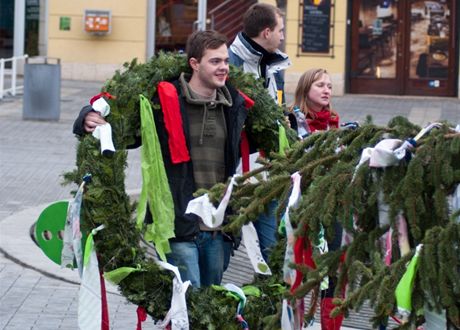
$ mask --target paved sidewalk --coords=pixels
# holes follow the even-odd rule
[[[75,190],[76,186],[61,186],[62,174],[75,168],[76,139],[71,132],[73,122],[81,107],[100,90],[101,82],[85,82],[63,81],[61,91],[61,116],[59,122],[47,121],[22,121],[22,97],[7,98],[0,102],[0,170],[2,185],[0,189],[0,309],[0,329],[78,329],[77,315],[79,280],[77,273],[67,269],[62,269],[47,258],[35,245],[30,238],[29,233],[30,226],[35,222],[43,209],[52,202],[71,198],[70,190]],[[136,314],[136,307],[126,302],[125,298],[119,295],[114,287],[110,287],[108,297],[111,329],[135,329],[137,321]],[[138,152],[134,151],[129,156],[131,166],[127,172],[127,189],[137,189],[140,185],[140,172],[132,169],[140,169]]]
[[[63,269],[49,261],[30,239],[29,230],[42,210],[52,202],[71,198],[70,192],[75,186],[61,186],[63,173],[75,167],[76,140],[71,132],[72,124],[80,109],[100,88],[101,82],[63,81],[61,91],[61,117],[58,122],[46,121],[27,121],[22,119],[22,97],[10,97],[0,102],[0,174],[2,183],[0,190],[0,315],[0,329],[77,329],[78,278],[75,272]],[[385,125],[394,115],[403,115],[420,125],[439,120],[447,120],[454,124],[460,123],[460,100],[450,98],[419,98],[346,95],[334,98],[334,107],[339,113],[342,121],[362,121],[368,114],[372,115],[375,123]],[[111,329],[136,329],[136,307],[117,294],[115,288],[110,287],[108,296]],[[129,166],[127,170],[127,190],[136,192],[141,184],[139,150],[129,152]],[[359,328],[369,328],[366,323]]]

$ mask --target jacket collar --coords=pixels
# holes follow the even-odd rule
[[[234,41],[230,47],[231,51],[237,55],[244,60],[247,61],[258,63],[264,55],[260,48],[263,48],[248,37],[243,34],[243,32],[239,32]],[[283,53],[278,48],[275,53],[271,53],[266,62],[266,64],[270,66],[275,65],[279,66],[281,70],[287,68],[291,63],[289,59],[287,54]],[[254,47],[253,44],[258,45]],[[268,54],[264,49],[263,51]]]
[[[229,91],[226,86],[221,87],[216,90],[216,95],[215,100],[197,98],[197,94],[193,91],[188,83],[192,75],[184,73],[181,73],[179,80],[182,95],[185,97],[187,103],[191,104],[211,106],[215,106],[221,104],[227,107],[231,107],[233,102]]]

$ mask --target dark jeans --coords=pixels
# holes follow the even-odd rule
[[[278,205],[277,201],[274,200],[269,203],[268,212],[260,214],[256,221],[254,221],[254,226],[258,235],[259,243],[262,255],[265,261],[268,263],[270,251],[276,244],[277,240],[276,236],[277,230],[277,224],[275,215],[275,211]],[[225,257],[224,266],[224,271],[226,270],[229,264],[233,249],[233,243],[225,241],[224,244]]]
[[[343,229],[340,223],[337,221],[334,226],[335,233],[334,235],[334,239],[330,242],[328,242],[328,250],[331,251],[335,251],[339,249],[340,249],[341,245],[342,235]],[[328,289],[324,290],[321,291],[321,297],[323,298],[327,297],[330,298],[334,297],[334,293],[336,285],[337,279],[338,278],[334,276],[330,276],[329,279],[329,285]]]
[[[183,281],[190,280],[193,287],[198,288],[212,285],[213,284],[219,285],[222,279],[224,267],[224,244],[223,237],[221,232],[213,232],[201,231],[197,238],[193,241],[179,242],[170,242],[171,253],[167,255],[168,262],[178,267],[181,277]]]

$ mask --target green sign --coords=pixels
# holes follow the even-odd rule
[[[59,25],[59,29],[62,31],[70,31],[71,27],[71,18],[69,17],[60,17]]]

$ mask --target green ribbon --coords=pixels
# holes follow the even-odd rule
[[[87,266],[88,263],[90,258],[91,253],[93,249],[94,243],[93,236],[93,232],[91,232],[88,236],[86,241],[84,253],[83,264],[85,266]]]
[[[251,285],[247,285],[241,288],[241,289],[244,293],[247,296],[261,297],[261,293],[260,289],[255,286]],[[240,296],[224,287],[225,286],[217,285],[211,285],[212,289],[216,290],[214,291],[226,292],[226,296],[235,298],[236,300],[240,300],[241,298]]]
[[[286,131],[283,125],[279,124],[279,129],[278,133],[279,139],[279,154],[282,156],[286,156],[285,151],[290,148],[289,142],[286,133]]]
[[[96,228],[93,229],[89,234],[86,241],[85,246],[83,260],[83,265],[86,267],[90,259],[90,257],[94,247],[94,240],[93,236],[97,234],[100,230],[104,229],[106,227],[103,225],[101,225]]]
[[[137,265],[137,267],[136,268],[132,267],[121,267],[116,269],[109,272],[104,272],[104,278],[114,284],[118,284],[133,272],[141,271],[141,265]]]
[[[406,270],[398,284],[396,288],[395,293],[397,303],[398,311],[407,319],[412,309],[412,291],[414,283],[415,277],[417,271],[420,251],[423,245],[419,244],[416,249],[416,251],[409,264]]]
[[[261,292],[260,289],[252,285],[247,285],[243,287],[242,286],[242,290],[246,296],[250,296],[259,297],[261,296]]]
[[[285,215],[283,215],[278,226],[278,234],[284,237],[285,235],[286,237],[286,230]]]
[[[276,291],[277,291],[278,294],[283,294],[286,290],[286,286],[276,283],[277,284],[273,284],[269,285],[269,287]]]
[[[157,252],[161,260],[166,261],[165,254],[171,251],[169,244],[169,238],[174,237],[174,205],[163,161],[162,153],[150,103],[143,95],[140,95],[140,109],[142,142],[141,153],[142,183],[142,189],[137,210],[137,226],[140,230],[143,225],[148,204],[154,223],[147,225],[144,237],[147,241],[154,243]]]

